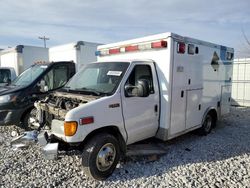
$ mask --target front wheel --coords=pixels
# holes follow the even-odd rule
[[[36,120],[37,109],[36,108],[32,108],[31,110],[26,113],[23,119],[22,123],[22,127],[26,130],[35,130],[39,128],[39,124]]]
[[[109,134],[106,134],[102,133],[104,134],[99,134],[95,136],[85,145],[84,150],[82,156],[82,161],[83,169],[86,175],[94,179],[99,180],[103,180],[109,177],[113,172],[120,158],[120,151],[119,144],[117,140],[113,135]]]

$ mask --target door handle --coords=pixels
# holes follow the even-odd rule
[[[157,112],[158,112],[158,105],[155,105],[154,107],[154,111]]]
[[[181,97],[182,99],[184,95],[184,91],[182,89],[181,93]]]

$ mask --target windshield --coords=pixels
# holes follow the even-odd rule
[[[76,91],[81,91],[87,94],[101,95],[105,94],[106,95],[110,95],[114,93],[120,82],[129,65],[129,63],[119,62],[106,62],[104,63],[94,63],[85,65],[66,85],[64,89]]]
[[[25,71],[15,79],[12,83],[13,85],[22,86],[26,86],[33,82],[34,80],[40,76],[42,72],[44,72],[47,68],[49,66],[45,65],[36,65],[31,67]]]

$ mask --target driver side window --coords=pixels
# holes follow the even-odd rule
[[[146,80],[148,82],[149,86],[149,93],[152,94],[154,93],[153,80],[152,76],[151,67],[148,65],[136,65],[130,75],[128,79],[127,80],[125,85],[137,86],[139,80]],[[133,91],[132,92],[133,94]]]
[[[57,66],[49,71],[43,78],[43,80],[45,81],[45,85],[49,88],[47,89],[50,90],[56,89],[65,85],[68,80],[68,67],[65,65],[59,65],[61,66]]]

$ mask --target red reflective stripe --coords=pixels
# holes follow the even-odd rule
[[[163,48],[167,47],[167,41],[161,41],[159,42],[155,42],[151,43],[151,47],[154,48]]]
[[[135,51],[139,50],[138,46],[127,46],[126,48],[125,46],[125,51]]]
[[[109,49],[109,54],[115,54],[120,53],[120,48],[117,48],[113,49]]]

